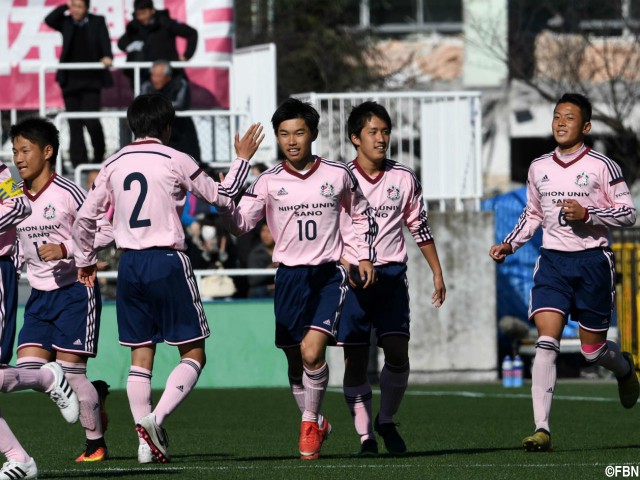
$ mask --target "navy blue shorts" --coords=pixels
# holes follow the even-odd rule
[[[16,331],[16,323],[18,296],[18,283],[15,265],[10,257],[0,257],[0,361],[0,365],[9,364],[12,358]]]
[[[558,312],[566,318],[570,315],[585,330],[598,332],[607,331],[615,303],[615,262],[613,252],[607,248],[590,249],[578,252],[563,252],[541,248],[539,257],[534,270],[534,286],[531,291],[529,310],[529,319],[533,319],[536,314],[545,311]]]
[[[343,304],[348,288],[348,282],[346,268],[341,265],[332,263],[315,266],[302,266],[290,267],[281,265],[276,272],[274,303],[276,325],[275,342],[278,348],[287,348],[299,345],[308,329],[318,330],[330,336],[330,343],[334,343],[335,335],[335,329],[339,322]]]
[[[18,349],[31,346],[35,346],[51,351],[59,351],[84,356],[95,357],[98,349],[101,307],[101,296],[97,281],[94,288],[89,288],[78,282],[50,291],[32,289],[30,296],[25,307],[24,324],[19,334]]]
[[[379,345],[382,337],[389,335],[395,335],[410,336],[410,318],[408,284],[406,273],[407,269],[406,264],[394,264],[376,266],[377,282],[366,289],[350,287],[343,309],[337,335],[337,344],[342,346],[347,345],[370,345],[370,329],[374,326]]]
[[[169,249],[150,249],[141,251],[130,250],[124,252],[119,263],[116,300],[119,340],[122,345],[133,347],[165,342],[171,345],[178,345],[209,337],[210,332],[190,260],[185,253]]]

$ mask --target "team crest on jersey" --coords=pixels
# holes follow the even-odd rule
[[[589,179],[588,175],[584,172],[578,174],[576,178],[575,184],[580,187],[585,187],[588,183]]]
[[[393,201],[399,200],[400,198],[400,189],[393,185],[386,189],[387,197],[387,198]]]
[[[327,182],[324,182],[321,187],[320,190],[321,195],[325,197],[329,198],[334,196],[334,186]]]
[[[43,217],[48,220],[50,220],[54,219],[56,215],[56,210],[55,208],[51,203],[44,208],[43,213]]]

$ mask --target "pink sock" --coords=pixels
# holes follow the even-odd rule
[[[533,408],[535,426],[536,430],[543,429],[550,433],[549,421],[553,394],[555,389],[557,373],[556,368],[556,361],[559,351],[559,341],[550,336],[540,336],[535,346],[536,352],[531,370],[532,376],[532,385],[531,390],[532,394]]]
[[[152,412],[151,382],[152,372],[144,368],[132,365],[130,368],[126,387],[129,404],[133,419],[136,424],[145,416]],[[140,443],[147,443],[141,438],[139,438]]]
[[[347,405],[354,419],[354,423],[356,431],[360,436],[361,443],[368,439],[374,439],[372,424],[372,392],[370,384],[368,382],[362,385],[354,387],[343,387],[344,394]]]
[[[409,361],[405,365],[399,366],[393,366],[385,363],[380,375],[380,385],[381,397],[379,415],[379,424],[389,423],[393,423],[393,417],[397,412],[407,387],[410,369]]]
[[[16,366],[20,368],[31,369],[37,369],[41,368],[44,364],[48,363],[46,360],[38,357],[21,357],[23,358],[18,358]]]
[[[96,440],[103,437],[100,409],[100,403],[98,394],[95,388],[86,376],[86,363],[73,363],[59,360],[58,362],[63,368],[67,380],[77,395],[80,405],[80,423],[84,427],[87,440]]]
[[[30,458],[29,454],[23,448],[0,413],[0,452],[5,455],[7,459],[23,463],[28,462]]]
[[[302,416],[302,421],[309,421],[318,422],[323,399],[325,394],[329,379],[329,369],[326,363],[321,367],[314,371],[308,370],[305,366],[303,376],[303,383],[305,391],[305,409]]]
[[[197,383],[201,370],[201,366],[199,362],[189,358],[185,358],[174,369],[169,376],[163,393],[154,411],[158,425],[162,425],[165,418],[169,416],[188,395]]]
[[[0,391],[7,393],[29,389],[31,389],[42,392],[51,390],[53,386],[54,377],[52,372],[47,369],[32,369],[9,367],[4,368],[0,368]]]
[[[304,387],[302,383],[302,378],[294,378],[289,375],[289,381],[292,393],[295,401],[301,413],[304,413],[305,407],[305,391]],[[318,424],[320,428],[323,428],[324,421],[324,417],[320,414],[318,414]]]

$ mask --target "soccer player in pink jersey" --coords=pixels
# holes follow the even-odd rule
[[[373,242],[377,228],[372,212],[353,174],[344,164],[327,160],[313,155],[310,147],[318,134],[319,113],[309,104],[291,98],[284,101],[272,115],[272,124],[279,147],[285,158],[281,163],[262,173],[244,194],[237,208],[221,212],[231,232],[237,235],[249,232],[265,215],[275,242],[273,261],[279,263],[275,281],[274,303],[276,322],[276,346],[284,350],[288,363],[288,375],[293,395],[302,414],[299,448],[301,460],[317,459],[323,442],[331,431],[330,423],[319,414],[330,374],[324,357],[327,344],[335,341],[335,334],[348,284],[346,270],[339,262],[343,247],[339,226],[340,210],[345,209],[352,218],[355,232],[354,246],[359,264],[359,276],[367,288],[375,281]]]
[[[556,364],[563,329],[569,315],[578,322],[582,354],[588,362],[599,365],[613,372],[617,378],[620,401],[624,408],[631,408],[636,404],[640,390],[631,353],[621,352],[618,344],[606,339],[614,304],[615,290],[615,269],[614,256],[608,245],[608,228],[632,226],[636,219],[636,210],[628,187],[617,164],[609,158],[585,145],[583,140],[591,128],[591,103],[582,95],[568,92],[557,101],[553,115],[552,130],[557,146],[555,150],[534,160],[530,165],[527,182],[527,204],[512,232],[505,237],[502,243],[491,247],[489,256],[499,263],[530,239],[539,227],[543,227],[543,242],[534,273],[534,285],[530,294],[529,317],[535,324],[538,331],[535,360],[532,369],[532,393],[535,433],[522,441],[526,451],[551,451],[549,419],[556,382]]]
[[[17,230],[19,254],[27,264],[27,275],[32,291],[25,307],[24,323],[18,338],[18,367],[36,369],[55,359],[61,366],[70,385],[77,394],[80,404],[80,420],[86,434],[86,448],[76,462],[103,461],[107,456],[101,405],[103,400],[86,375],[87,360],[97,354],[101,306],[99,288],[88,288],[77,281],[71,238],[72,227],[77,213],[85,198],[85,191],[67,179],[56,174],[53,168],[59,149],[58,129],[46,119],[29,118],[11,127],[10,134],[13,143],[14,163],[23,182],[22,190],[31,207],[32,214],[18,225]],[[97,246],[106,246],[113,241],[110,224],[103,219]]]
[[[127,118],[136,140],[114,154],[104,164],[78,216],[74,229],[74,239],[78,278],[87,285],[93,285],[96,271],[96,258],[93,246],[98,220],[112,205],[114,235],[117,246],[124,250],[119,264],[116,299],[119,340],[122,345],[130,347],[132,362],[127,383],[127,393],[132,414],[140,439],[138,458],[140,463],[169,461],[168,442],[163,423],[193,389],[205,364],[205,341],[210,332],[189,257],[185,254],[185,238],[180,219],[188,190],[206,202],[222,207],[231,204],[243,185],[250,168],[249,162],[264,137],[260,124],[253,124],[242,138],[236,135],[235,144],[237,156],[223,184],[218,184],[208,176],[192,157],[167,146],[175,113],[170,100],[159,94],[139,95],[128,108]],[[170,374],[160,400],[152,411],[151,380],[156,344],[163,341],[178,348],[181,361]]]
[[[51,398],[56,402],[67,420],[71,423],[77,421],[79,408],[77,397],[67,382],[59,365],[53,363],[45,365],[43,369],[31,370],[12,368],[7,365],[12,357],[16,326],[17,300],[17,287],[19,275],[14,262],[16,255],[16,225],[31,214],[31,205],[12,178],[7,166],[1,163],[0,168],[0,294],[2,304],[0,310],[0,391],[7,393],[27,389],[33,389],[49,393]],[[0,452],[8,458],[0,470],[0,478],[37,478],[38,470],[35,462],[19,442],[0,412]]]
[[[348,165],[358,181],[375,214],[379,230],[375,241],[377,282],[368,289],[362,289],[356,274],[350,277],[350,288],[343,310],[337,337],[338,344],[344,347],[345,369],[343,384],[344,394],[361,442],[360,456],[375,455],[379,452],[372,425],[372,390],[367,375],[369,354],[370,330],[373,325],[380,346],[384,351],[385,363],[380,375],[381,407],[374,423],[375,429],[382,437],[388,452],[399,456],[406,452],[406,445],[396,428],[393,417],[398,410],[408,384],[409,370],[408,344],[410,335],[409,298],[406,272],[408,259],[403,233],[403,223],[407,226],[432,272],[434,288],[431,302],[439,308],[445,300],[446,289],[436,248],[427,219],[427,213],[422,196],[422,188],[414,172],[410,168],[386,158],[392,127],[391,119],[385,107],[369,100],[353,108],[347,122],[349,138],[357,151],[356,159]],[[343,212],[341,219],[341,231],[346,245],[341,260],[353,272],[357,272],[358,259],[353,225],[350,217]]]

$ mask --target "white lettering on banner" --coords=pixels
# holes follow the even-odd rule
[[[38,107],[38,86],[37,74],[42,63],[56,64],[62,45],[62,35],[45,25],[44,19],[56,5],[65,4],[66,0],[51,1],[41,0],[0,0],[0,52],[8,52],[0,58],[0,91],[13,93],[9,95],[0,95],[0,109],[34,109]],[[230,60],[233,44],[233,0],[154,0],[155,9],[168,9],[171,17],[188,24],[200,32],[194,61],[213,61]],[[112,42],[112,50],[115,58],[124,60],[126,54],[117,47],[117,41],[124,33],[126,25],[132,18],[133,0],[101,0],[92,3],[91,12],[105,17]],[[194,70],[193,80],[211,89],[222,105],[228,102],[228,81],[216,81],[215,73]],[[47,78],[47,106],[58,107],[62,105],[59,89],[54,81],[55,73],[48,73]],[[178,38],[178,50],[182,53],[185,43],[184,39]]]

